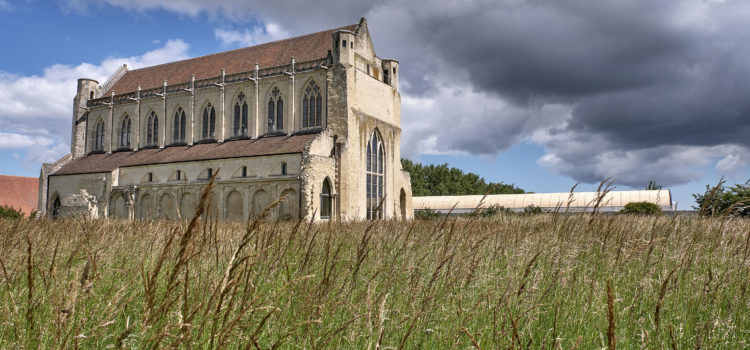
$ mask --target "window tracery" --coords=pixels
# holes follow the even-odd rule
[[[202,137],[205,138],[215,138],[215,120],[216,122],[215,110],[210,101],[206,106],[203,111],[202,122],[203,120]]]
[[[268,122],[268,132],[283,130],[283,101],[281,93],[277,87],[274,87],[269,98],[267,110]]]
[[[104,123],[102,119],[101,118],[97,120],[95,127],[94,147],[93,145],[94,152],[95,151],[102,151],[104,148]]]
[[[120,132],[120,147],[130,147],[131,143],[131,122],[129,116],[125,115],[122,120]]]
[[[384,157],[384,147],[383,142],[377,129],[372,132],[370,139],[368,140],[366,152],[367,156],[366,173],[366,204],[367,220],[382,219],[383,210],[381,203],[384,196],[384,176],[385,172]]]
[[[240,92],[235,100],[234,111],[234,135],[247,135],[248,131],[248,105],[244,93]]]
[[[147,122],[147,132],[146,145],[157,145],[158,141],[159,128],[158,117],[153,110],[149,115]]]
[[[322,124],[322,98],[319,86],[312,80],[305,90],[305,91],[302,103],[303,127],[320,127]]]
[[[184,142],[186,135],[186,115],[184,110],[179,106],[175,113],[173,121],[173,142]]]

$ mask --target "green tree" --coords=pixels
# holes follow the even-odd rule
[[[472,173],[465,173],[460,169],[453,167],[449,167],[447,163],[439,165],[425,165],[406,159],[402,159],[402,168],[411,175],[412,191],[413,196],[433,196],[456,195],[499,194],[514,194],[525,193],[525,191],[513,185],[498,183],[486,182],[483,178],[476,174]]]
[[[618,212],[622,214],[647,215],[659,215],[663,214],[662,209],[657,205],[653,203],[649,202],[632,202],[626,204],[623,209]]]
[[[706,184],[706,191],[702,193],[693,194],[697,204],[694,208],[699,210],[699,214],[705,216],[724,215],[728,215],[746,217],[750,217],[750,180],[742,184],[736,184],[730,187],[725,187],[725,182],[722,178],[716,186],[712,187]]]
[[[16,219],[24,217],[23,213],[19,210],[17,210],[9,206],[4,205],[0,205],[0,218],[12,219]]]

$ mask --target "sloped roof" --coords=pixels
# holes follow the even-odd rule
[[[24,214],[28,215],[37,207],[39,182],[38,178],[4,175],[0,175],[0,205],[10,206],[16,209],[20,209]]]
[[[295,153],[302,153],[307,146],[318,134],[302,134],[300,135],[265,137],[254,139],[234,140],[221,143],[208,143],[189,146],[172,146],[161,149],[155,148],[143,149],[136,151],[125,151],[108,154],[90,154],[73,160],[51,175],[63,175],[110,172],[120,167],[169,163],[178,162],[207,160]]]
[[[574,209],[592,208],[598,197],[598,192],[570,192],[560,193],[507,194],[490,195],[436,196],[413,197],[412,201],[414,209],[449,210],[455,206],[455,210],[471,210],[477,208],[485,208],[495,205],[510,209],[521,209],[532,205],[543,208],[553,208],[560,206],[564,211],[566,207]],[[600,207],[611,208],[619,208],[630,202],[651,202],[663,208],[669,208],[672,204],[670,190],[639,190],[637,191],[609,191],[602,200]]]
[[[324,58],[332,48],[332,33],[341,30],[355,31],[357,24],[347,26],[277,41],[208,55],[139,69],[130,70],[121,77],[108,91],[104,92],[104,96],[108,95],[113,91],[118,94],[135,91],[140,83],[142,89],[148,89],[162,86],[164,79],[170,84],[188,82],[194,73],[196,80],[211,78],[221,75],[221,68],[226,69],[226,74],[231,74],[249,71],[253,70],[257,62],[261,69],[289,64],[292,56],[299,62]]]

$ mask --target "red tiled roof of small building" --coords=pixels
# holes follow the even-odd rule
[[[355,31],[357,24],[319,32],[263,44],[218,53],[139,69],[129,70],[103,95],[108,96],[112,91],[118,94],[136,91],[139,85],[143,90],[162,86],[165,79],[169,84],[188,82],[194,73],[196,80],[211,78],[221,75],[221,69],[225,69],[227,74],[239,73],[253,70],[257,62],[261,69],[289,64],[292,56],[299,62],[325,58],[332,47],[332,33],[341,30]]]
[[[38,178],[4,175],[0,175],[0,205],[9,206],[15,209],[19,209],[27,216],[37,207],[39,182]]]
[[[109,154],[97,153],[87,155],[71,161],[51,175],[63,175],[110,172],[121,167],[194,161],[272,155],[298,153],[302,153],[306,147],[318,134],[312,133],[287,136],[264,137],[252,140],[248,139],[227,141],[222,143],[207,143],[190,146],[172,146],[161,149],[155,148],[143,149],[136,151],[122,151]]]

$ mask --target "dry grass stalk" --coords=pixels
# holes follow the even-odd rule
[[[608,349],[612,350],[616,350],[615,329],[614,301],[612,289],[612,285],[611,280],[608,280],[606,285],[607,291],[607,308],[608,324],[607,331],[608,345]]]

